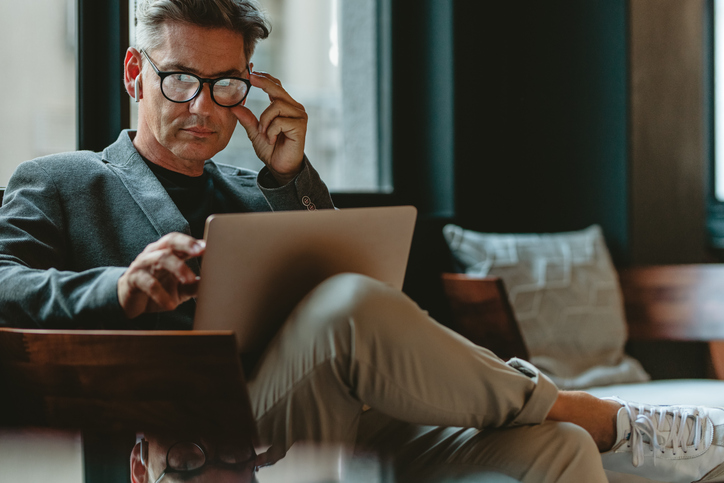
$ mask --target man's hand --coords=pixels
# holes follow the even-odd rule
[[[169,311],[196,295],[199,281],[195,273],[186,265],[185,261],[203,254],[205,247],[204,242],[180,233],[171,233],[148,245],[137,257],[119,280],[117,288],[119,302],[126,316],[130,319],[147,312]]]
[[[232,108],[240,123],[245,129],[259,159],[264,162],[281,186],[291,181],[301,170],[304,154],[304,148],[308,117],[302,105],[297,102],[283,89],[280,81],[268,74],[259,72],[253,72],[250,78],[252,85],[261,89],[268,94],[271,103],[257,121],[254,114],[247,108],[242,105]]]

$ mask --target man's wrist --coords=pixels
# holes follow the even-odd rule
[[[277,183],[279,187],[283,187],[291,182],[296,179],[303,169],[304,161],[300,162],[298,169],[295,172],[282,174],[275,171],[270,168],[269,171]]]
[[[283,187],[285,186],[294,180],[298,175],[298,173],[293,175],[286,176],[280,175],[270,171],[272,175],[272,176],[278,185],[278,187]]]

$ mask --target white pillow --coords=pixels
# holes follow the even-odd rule
[[[627,332],[618,278],[607,250],[600,226],[595,225],[581,231],[549,234],[493,234],[470,231],[455,225],[446,225],[443,233],[455,259],[469,276],[498,276],[504,281],[516,317],[533,363],[552,378],[562,390],[649,380],[649,376],[636,360],[624,354]]]

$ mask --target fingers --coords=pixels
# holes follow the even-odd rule
[[[146,257],[142,259],[143,268],[151,275],[159,278],[171,275],[182,284],[192,283],[195,279],[196,275],[185,262],[188,257],[177,252],[170,248],[163,248],[148,252]]]
[[[267,73],[263,72],[252,72],[250,79],[252,85],[261,89],[268,94],[271,101],[278,100],[283,100],[289,103],[299,109],[304,110],[303,106],[292,98],[285,90],[282,86],[281,81]]]
[[[269,96],[270,104],[257,119],[249,109],[243,106],[238,106],[231,109],[244,127],[258,157],[267,167],[280,185],[285,185],[295,177],[303,168],[305,138],[307,128],[308,116],[303,106],[292,98],[283,88],[280,81],[269,74],[261,72],[252,72],[250,78],[252,85],[263,90]]]
[[[273,445],[264,452],[256,456],[255,461],[255,466],[259,468],[272,465],[274,464],[284,457],[286,453],[282,448],[277,446],[278,445]]]
[[[272,83],[282,88],[282,84],[280,80],[267,72],[261,71],[253,71],[252,74],[253,75],[257,76],[262,79],[266,79],[268,80]]]
[[[153,311],[165,311],[172,310],[177,306],[175,297],[165,289],[162,283],[155,277],[147,272],[142,271],[138,271],[133,273],[133,283],[142,293],[147,295],[152,302]]]
[[[249,138],[254,139],[259,135],[259,121],[250,109],[242,105],[238,105],[231,108],[232,112],[237,118],[246,131]]]
[[[255,139],[260,134],[266,136],[267,143],[272,145],[277,141],[266,134],[269,126],[276,118],[289,118],[307,121],[308,117],[303,105],[294,100],[282,87],[281,82],[269,74],[261,72],[253,72],[250,78],[253,86],[260,88],[269,95],[271,103],[262,114],[258,120],[248,108],[241,105],[233,107],[232,111],[246,131],[250,139]]]
[[[279,100],[275,100],[270,105],[261,115],[259,121],[259,133],[266,134],[269,139],[269,144],[274,144],[275,138],[273,142],[271,136],[268,132],[270,125],[277,120],[301,120],[305,126],[308,118],[306,112],[285,101]],[[290,123],[290,125],[300,125],[297,123]]]
[[[172,310],[196,294],[198,287],[198,277],[186,263],[187,259],[202,255],[205,249],[204,242],[180,233],[172,233],[147,246],[132,263],[118,281],[118,294],[119,302],[127,317],[132,318],[146,312],[163,311]]]
[[[269,140],[268,142],[272,145],[276,144],[279,136],[283,135],[290,140],[295,141],[303,141],[306,130],[306,120],[283,118],[275,118],[268,128],[266,133]]]
[[[185,301],[190,299],[194,297],[198,294],[198,290],[200,281],[200,277],[196,277],[194,281],[178,286],[178,294],[179,298]]]
[[[198,240],[188,235],[181,233],[171,233],[164,236],[157,241],[148,245],[144,252],[167,248],[172,250],[178,256],[184,260],[202,255],[205,249],[205,242],[202,240]]]

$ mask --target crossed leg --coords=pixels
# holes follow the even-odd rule
[[[363,453],[372,452],[382,455],[394,468],[396,481],[428,483],[443,481],[448,482],[499,481],[501,473],[523,483],[552,482],[607,482],[596,446],[589,434],[577,425],[547,421],[537,425],[483,429],[416,425],[390,418],[373,410],[363,413],[358,433],[356,451]]]
[[[556,387],[534,367],[522,361],[503,362],[491,352],[473,344],[429,318],[415,303],[396,290],[359,275],[343,274],[325,281],[300,303],[265,352],[248,384],[262,442],[282,454],[296,441],[333,442],[354,445],[359,431],[365,447],[377,441],[382,451],[380,435],[389,434],[385,440],[390,444],[392,434],[415,436],[409,441],[398,439],[395,463],[403,474],[434,468],[444,472],[494,469],[524,481],[606,481],[596,446],[590,435],[576,425],[544,421],[559,397]],[[387,426],[369,434],[367,422],[376,413],[387,415]],[[376,411],[362,416],[365,403]],[[427,455],[404,464],[415,453]]]

